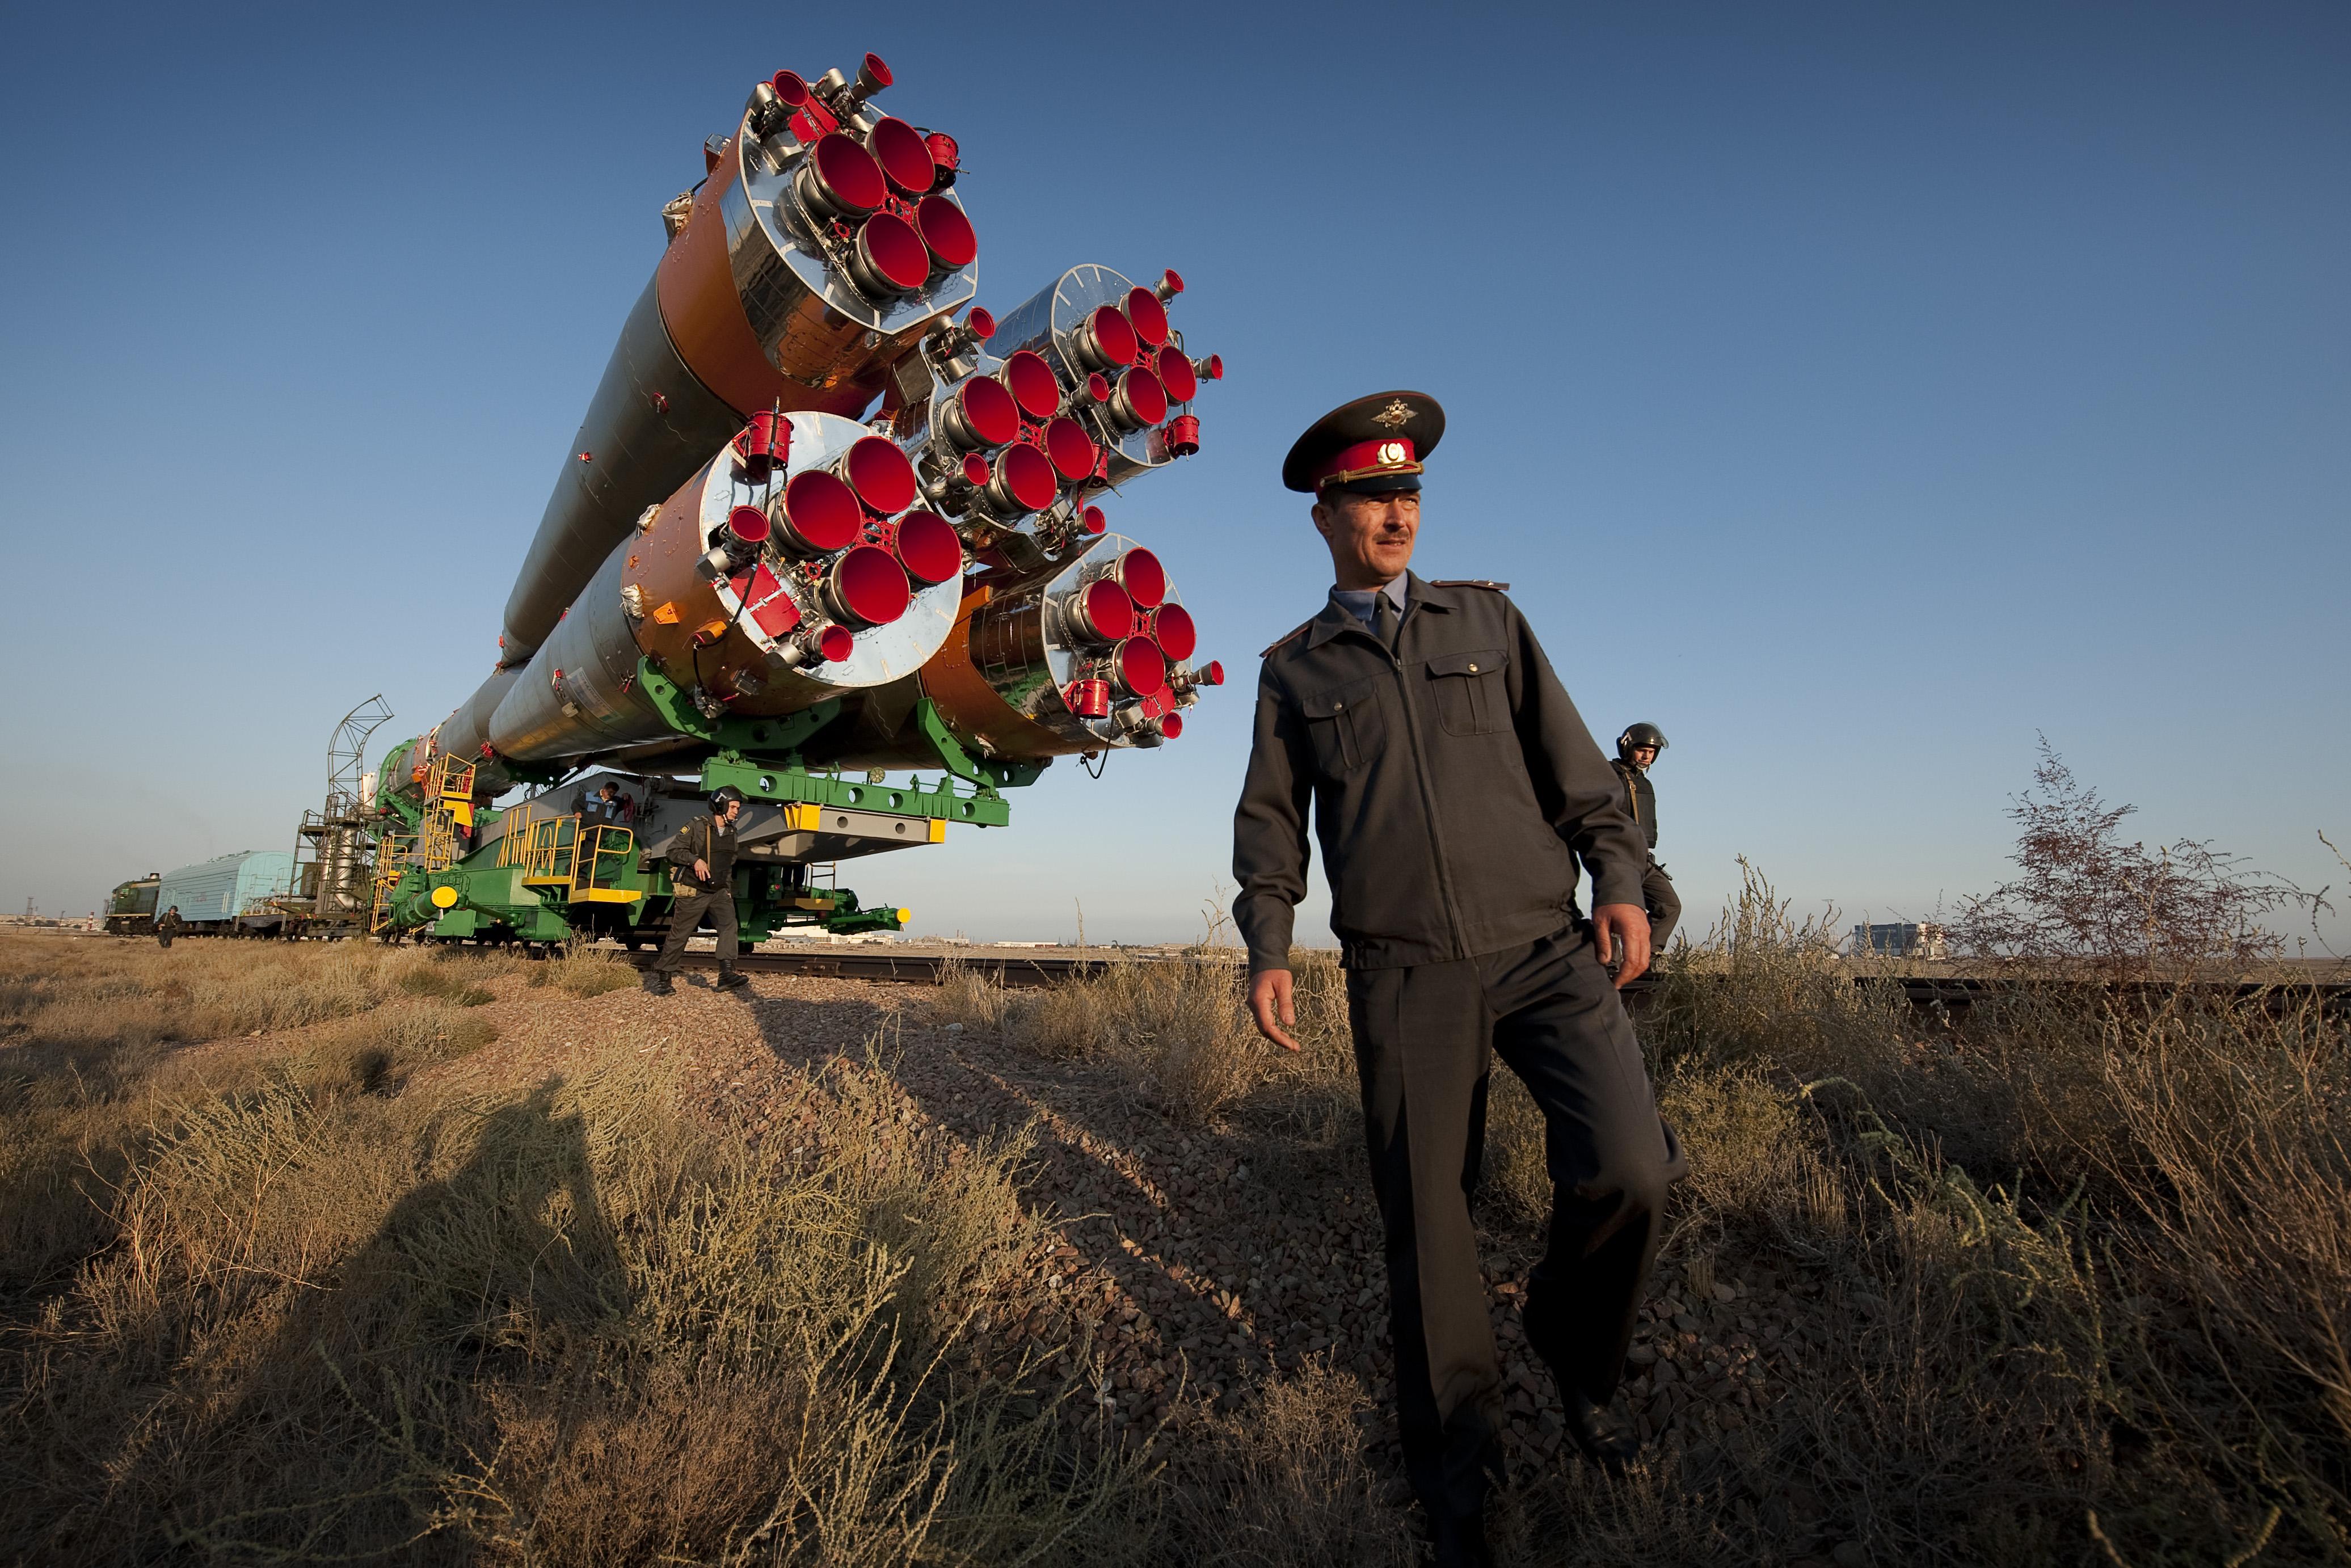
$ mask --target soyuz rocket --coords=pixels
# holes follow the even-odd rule
[[[1108,492],[1199,449],[1196,396],[1223,371],[1218,357],[1193,358],[1170,312],[1185,284],[1174,270],[1140,284],[1101,266],[1076,266],[999,317],[977,305],[979,237],[963,200],[956,139],[881,110],[891,71],[870,53],[853,76],[778,73],[753,88],[734,131],[705,143],[705,179],[663,209],[668,244],[622,328],[507,601],[496,669],[437,728],[404,747],[399,761],[419,785],[436,757],[470,762],[478,798],[597,764],[673,776],[695,771],[729,723],[826,716],[789,728],[795,758],[834,769],[921,765],[938,757],[937,728],[972,757],[1011,765],[1164,743],[1182,734],[1185,711],[1223,670],[1198,661],[1195,622],[1156,555],[1109,528],[1099,501]]]

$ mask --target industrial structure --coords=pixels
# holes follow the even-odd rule
[[[1165,745],[1222,666],[1197,663],[1194,622],[1157,556],[1107,527],[1102,496],[1200,447],[1193,401],[1222,361],[1192,356],[1168,309],[1185,285],[1173,270],[1144,285],[1100,266],[1072,267],[998,319],[977,305],[978,235],[965,207],[956,141],[879,110],[890,69],[869,54],[854,75],[780,73],[755,86],[734,129],[705,144],[705,180],[662,210],[668,245],[625,322],[509,595],[492,673],[440,726],[399,744],[365,777],[355,761],[380,714],[364,704],[339,729],[326,809],[305,821],[294,884],[276,904],[290,928],[538,944],[606,934],[633,945],[664,930],[671,896],[660,853],[711,790],[730,784],[747,797],[735,893],[747,944],[792,924],[843,932],[896,929],[907,912],[866,904],[820,868],[1011,821],[1008,794],[1060,757]]]

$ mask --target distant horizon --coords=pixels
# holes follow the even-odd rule
[[[866,899],[914,907],[919,930],[1015,935],[1085,921],[1104,937],[1184,940],[1230,873],[1230,815],[1247,748],[1256,652],[1321,606],[1329,567],[1279,464],[1299,430],[1348,396],[1415,386],[1447,407],[1416,570],[1509,581],[1604,751],[1628,721],[1659,723],[1661,847],[1698,935],[1736,894],[1742,854],[1808,912],[1917,920],[2007,877],[2007,818],[2043,735],[2153,842],[2205,838],[2311,890],[2351,881],[2315,834],[2351,845],[2351,700],[2292,672],[2351,667],[2351,10],[2290,2],[2245,13],[2172,5],[1635,12],[1474,5],[1447,17],[1448,66],[1424,47],[1425,13],[1374,5],[1335,34],[1311,13],[1210,5],[1174,30],[1144,15],[1013,8],[989,32],[1036,81],[1068,80],[1117,57],[1169,81],[1149,155],[1040,129],[1035,99],[972,62],[968,14],[941,6],[747,27],[623,9],[192,14],[159,5],[26,15],[0,74],[1,194],[43,229],[0,256],[0,503],[20,593],[5,630],[0,906],[94,907],[126,877],[293,842],[337,717],[378,690],[398,715],[380,743],[423,732],[475,688],[516,571],[627,310],[662,253],[661,204],[701,177],[703,137],[731,123],[753,79],[884,54],[897,74],[889,106],[962,141],[984,304],[1001,314],[1077,263],[1186,276],[1178,325],[1230,372],[1202,392],[1203,451],[1111,497],[1112,524],[1164,556],[1228,677],[1160,752],[1113,754],[1099,784],[1065,762],[1012,798],[1012,824],[842,870]],[[171,64],[169,137],[121,110],[124,50]],[[1435,70],[1459,114],[1416,125]],[[2336,896],[2324,938],[2351,951],[2351,917]],[[1300,932],[1328,934],[1319,870]]]

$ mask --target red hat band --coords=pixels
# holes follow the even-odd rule
[[[1315,491],[1377,476],[1423,473],[1414,443],[1408,437],[1384,436],[1374,440],[1358,443],[1340,450],[1318,467],[1314,478]]]

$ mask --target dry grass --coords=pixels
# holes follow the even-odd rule
[[[942,1014],[969,1029],[997,1032],[1049,1059],[1113,1061],[1133,1070],[1154,1102],[1182,1124],[1197,1124],[1212,1119],[1266,1077],[1269,1068],[1243,1006],[1241,976],[1231,963],[1212,957],[1204,961],[1151,962],[1113,958],[1069,984],[1039,990],[1008,992],[998,983],[952,960],[946,967],[940,1001]]]
[[[476,1043],[478,1014],[453,1000],[500,967],[418,985],[418,956],[308,949],[262,958],[297,995],[349,998],[348,1012],[208,1075],[175,1070],[150,1028],[107,1053],[74,1004],[94,992],[112,1002],[211,982],[218,953],[10,944],[4,1147],[9,1154],[6,1432],[0,1458],[5,1535],[28,1561],[141,1563],[169,1558],[519,1563],[1009,1561],[1046,1553],[1096,1557],[1106,1505],[1132,1490],[1129,1462],[1082,1451],[1048,1396],[970,1375],[959,1354],[971,1316],[1039,1241],[1016,1192],[1019,1140],[955,1155],[883,1116],[880,1066],[835,1064],[802,1085],[827,1131],[821,1145],[786,1153],[685,1113],[666,1071],[617,1041],[580,1076],[472,1096],[424,1087],[413,1070]],[[21,1218],[66,1207],[72,1224]]]
[[[0,1316],[6,1336],[0,1524],[24,1561],[748,1562],[1364,1564],[1409,1562],[1376,1371],[1353,1352],[1270,1373],[1143,1447],[1097,1448],[1032,1377],[974,1357],[975,1322],[1020,1293],[1046,1231],[1022,1190],[1031,1149],[1021,1136],[969,1145],[909,1120],[881,1055],[799,1071],[789,1150],[684,1110],[677,1084],[623,1038],[568,1079],[458,1093],[432,1066],[479,1044],[477,990],[521,1001],[532,975],[579,995],[561,966],[402,952],[14,940],[0,947]],[[1855,985],[1829,946],[1756,879],[1709,939],[1677,951],[1639,1020],[1665,1109],[1690,1151],[1629,1409],[1662,1434],[1655,1460],[1619,1480],[1566,1463],[1520,1468],[1494,1515],[1503,1561],[1531,1563],[2344,1563],[2351,1552],[2351,1040],[2317,1011],[2026,986],[1953,1023]],[[967,1029],[1131,1084],[1182,1136],[1223,1139],[1296,1212],[1362,1183],[1343,983],[1327,957],[1300,956],[1301,1055],[1265,1052],[1246,1034],[1233,973],[1213,963],[1111,965],[1080,986],[1020,994],[952,973],[938,1005]],[[1507,1072],[1497,1075],[1479,1218],[1501,1278],[1536,1254],[1548,1203],[1538,1117]]]
[[[551,985],[571,995],[585,998],[641,985],[641,974],[622,954],[611,948],[575,943],[559,956],[536,967],[530,977],[533,985]]]
[[[2114,999],[2074,985],[2024,983],[1961,1022],[1914,1011],[1896,988],[1857,987],[1828,921],[1801,922],[1750,868],[1743,900],[1706,940],[1677,949],[1639,1019],[1665,1110],[1692,1154],[1658,1276],[1671,1312],[1735,1277],[1785,1281],[1799,1320],[1768,1352],[1786,1375],[1771,1402],[1721,1406],[1635,1384],[1645,1411],[1674,1429],[1650,1469],[1612,1484],[1569,1468],[1528,1476],[1505,1510],[1506,1554],[1531,1563],[1852,1562],[2112,1563],[2351,1562],[2351,1039],[2311,1005],[2236,1006],[2192,991]],[[1311,1144],[1342,1151],[1357,1137],[1342,989],[1326,959],[1299,955],[1304,1053],[1282,1059],[1248,1041],[1228,972],[1177,965],[1117,967],[1044,1004],[966,982],[950,1006],[1040,1052],[1128,1064],[1176,1119],[1259,1140],[1251,1154],[1304,1197],[1353,1165],[1296,1154]],[[1219,1505],[1183,1491],[1176,1507],[1233,1521],[1220,1552],[1269,1562],[1376,1561],[1377,1510],[1317,1503],[1362,1493],[1347,1461],[1362,1390],[1343,1373],[1308,1385],[1266,1385],[1250,1424],[1175,1462]],[[1537,1255],[1551,1199],[1538,1113],[1507,1071],[1494,1083],[1480,1218],[1505,1273]],[[1175,1018],[1234,1056],[1211,1074],[1171,1075],[1153,1048]],[[1662,1321],[1651,1343],[1691,1381],[1723,1374]],[[1315,1436],[1271,1437],[1272,1413],[1311,1407]],[[1707,1329],[1735,1341],[1740,1306]]]

